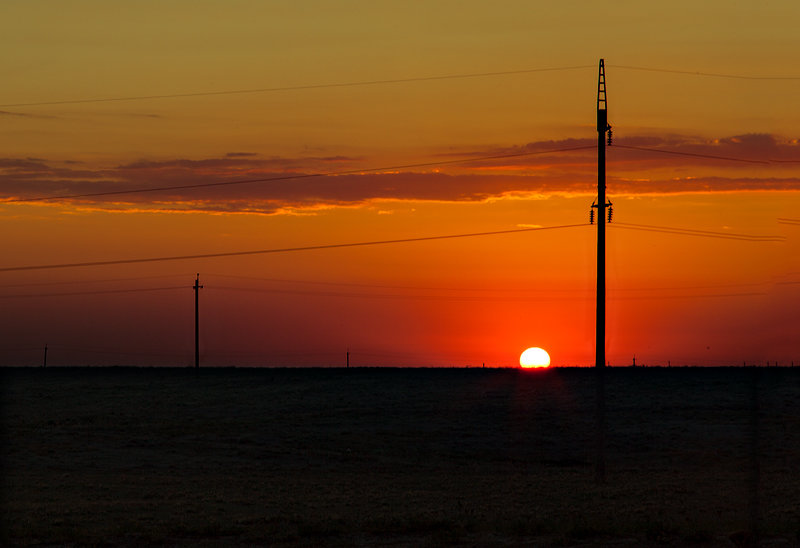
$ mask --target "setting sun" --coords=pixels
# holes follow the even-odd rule
[[[550,363],[550,356],[543,348],[533,347],[525,350],[520,357],[520,366],[524,368],[542,368],[549,367]]]

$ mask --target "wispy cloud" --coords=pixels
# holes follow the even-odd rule
[[[0,110],[0,116],[16,117],[23,118],[56,118],[50,115],[34,114],[22,112],[16,112],[10,111]]]
[[[252,152],[230,152],[221,157],[203,159],[141,160],[110,167],[92,169],[88,165],[51,162],[38,158],[0,158],[0,194],[8,199],[57,196],[256,180],[250,183],[69,199],[76,208],[123,210],[203,211],[220,213],[298,214],[333,207],[349,207],[392,200],[474,202],[513,196],[593,194],[596,184],[596,159],[593,150],[553,153],[548,151],[590,145],[592,139],[567,139],[560,141],[542,141],[504,148],[492,147],[464,152],[457,157],[470,158],[526,153],[533,155],[477,161],[448,166],[357,172],[367,161],[363,158],[340,156],[276,157],[263,158]],[[753,134],[706,140],[690,136],[637,136],[620,138],[618,144],[680,153],[668,155],[612,146],[609,152],[608,190],[617,195],[724,192],[758,190],[800,190],[800,178],[793,163],[800,163],[800,141],[769,135]],[[722,161],[707,156],[724,156],[773,162],[757,166]],[[289,176],[344,172],[348,174],[267,181]],[[437,157],[454,159],[450,153]]]

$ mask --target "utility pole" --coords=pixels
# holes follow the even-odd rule
[[[198,272],[193,288],[195,295],[195,369],[199,368],[199,289],[203,289],[203,285],[199,285],[199,274]]]
[[[595,365],[597,381],[596,440],[595,478],[597,483],[603,483],[605,479],[605,433],[606,429],[605,410],[605,369],[606,365],[605,348],[606,293],[605,282],[605,256],[606,222],[610,222],[612,214],[611,203],[607,202],[605,169],[607,137],[609,146],[611,142],[611,127],[608,123],[604,64],[604,60],[600,58],[599,67],[597,102],[598,164],[598,190],[597,201],[592,207],[597,209],[598,228],[597,233],[596,320],[596,356]],[[594,221],[594,210],[590,214],[590,222]]]
[[[597,202],[595,206],[598,210],[597,251],[596,329],[596,356],[595,367],[600,368],[605,367],[605,321],[606,317],[605,308],[605,299],[606,295],[605,284],[605,270],[606,210],[608,206],[608,222],[610,222],[612,211],[606,197],[606,138],[608,133],[608,145],[611,141],[611,127],[608,123],[605,77],[604,68],[604,60],[600,58],[599,67],[597,106],[598,159],[598,193]]]
[[[349,368],[350,362],[350,352],[348,347],[346,354],[346,368]]]
[[[46,368],[47,364],[47,356],[48,348],[47,344],[45,344],[44,349],[43,366],[41,367]]]

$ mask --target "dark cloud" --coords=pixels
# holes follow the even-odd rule
[[[643,147],[663,149],[681,153],[699,155],[694,158],[687,156],[679,161],[686,165],[710,165],[725,166],[712,158],[703,158],[702,155],[727,157],[758,162],[778,162],[787,160],[800,161],[800,142],[796,139],[781,139],[776,136],[768,134],[745,134],[719,139],[705,139],[682,137],[659,138],[655,137],[638,137],[622,138],[618,140],[619,144]],[[668,164],[674,164],[679,160],[673,159]]]
[[[346,164],[359,159],[342,156],[328,157],[308,157],[288,158],[282,157],[254,158],[255,153],[227,153],[224,157],[197,160],[183,159],[177,159],[162,161],[141,160],[127,164],[119,165],[116,169],[123,171],[130,171],[134,170],[143,171],[149,170],[164,173],[175,173],[182,172],[194,176],[199,172],[210,169],[223,170],[228,170],[233,174],[238,174],[245,170],[256,172],[279,169],[292,171],[320,170],[329,170],[331,164]]]
[[[39,170],[48,171],[49,168],[43,159],[35,158],[25,158],[21,159],[17,158],[0,158],[0,170]]]
[[[800,177],[794,177],[776,178],[772,177],[768,178],[689,177],[681,179],[667,179],[646,181],[618,179],[611,180],[608,184],[609,190],[619,195],[691,193],[751,191],[766,190],[779,191],[800,190]]]
[[[660,168],[681,165],[685,166],[712,165],[722,169],[739,166],[729,163],[721,163],[721,160],[703,156],[719,156],[759,162],[800,161],[800,139],[785,139],[769,134],[745,134],[718,139],[710,139],[693,136],[669,135],[662,136],[644,135],[615,135],[613,143],[620,146],[609,148],[609,155],[614,155],[614,160],[619,160],[624,170],[626,164]],[[547,151],[586,146],[596,146],[596,139],[567,139],[555,141],[543,141],[517,146],[447,154],[450,156],[469,156],[480,157],[496,155],[531,154],[517,158],[502,159],[492,162],[480,162],[484,166],[498,165],[509,166],[542,164],[544,158],[549,165],[574,163],[576,156],[551,153]],[[624,146],[666,150],[677,154],[673,156],[658,156],[655,152],[625,150]],[[595,153],[589,152],[579,155],[594,162]]]
[[[187,185],[252,181],[248,183],[74,199],[72,203],[84,207],[119,208],[130,206],[151,209],[273,213],[290,209],[311,209],[323,206],[352,206],[381,200],[478,201],[510,195],[549,194],[592,194],[596,185],[596,158],[593,149],[559,154],[546,151],[590,145],[592,139],[568,139],[560,141],[545,141],[504,148],[491,148],[459,155],[467,158],[526,153],[534,155],[442,166],[442,173],[431,167],[313,177],[307,175],[357,169],[365,160],[342,156],[285,158],[281,157],[257,158],[254,153],[234,152],[219,158],[156,161],[142,160],[106,169],[75,169],[67,164],[53,165],[42,159],[0,159],[0,193],[8,198],[41,197]],[[665,155],[619,147],[610,149],[609,190],[617,195],[758,190],[800,190],[800,175],[768,170],[785,168],[789,163],[753,166],[695,156]],[[770,135],[754,134],[707,140],[684,136],[635,136],[618,139],[620,144],[699,155],[715,155],[784,162],[800,161],[800,143]],[[716,166],[711,176],[706,166]],[[705,170],[691,173],[701,165]]]

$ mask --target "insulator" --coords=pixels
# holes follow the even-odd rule
[[[612,136],[613,136],[611,127],[609,126],[607,137],[607,144],[608,146],[612,146]]]
[[[613,214],[613,207],[609,207],[608,210],[608,220],[609,224],[612,220]]]
[[[591,209],[590,212],[590,224],[594,224],[594,209]]]

